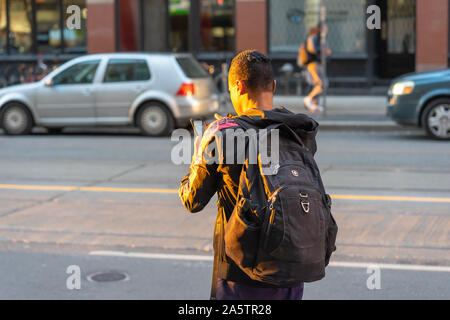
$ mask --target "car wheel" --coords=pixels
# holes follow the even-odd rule
[[[33,121],[32,116],[29,110],[23,105],[19,103],[11,103],[6,105],[2,111],[1,118],[1,126],[4,130],[6,134],[13,135],[20,135],[29,134],[33,126]]]
[[[422,117],[422,123],[424,127],[427,134],[431,137],[435,139],[443,140],[450,139],[450,99],[439,99],[432,102],[424,109]]]
[[[163,104],[155,102],[151,102],[141,107],[137,115],[137,124],[141,130],[142,134],[150,136],[166,136],[173,130],[174,126],[174,121],[172,116],[165,106]]]

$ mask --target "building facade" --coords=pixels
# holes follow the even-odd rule
[[[200,60],[217,67],[224,62],[228,62],[236,52],[250,48],[258,49],[273,58],[276,73],[280,74],[281,67],[288,62],[295,67],[298,49],[310,28],[318,23],[321,2],[326,8],[326,18],[329,29],[328,44],[333,53],[327,64],[327,72],[334,87],[370,87],[387,84],[394,77],[408,72],[433,70],[447,68],[449,59],[449,0],[200,0],[0,0],[0,69],[3,75],[3,82],[17,68],[27,69],[31,64],[42,63],[48,66],[62,62],[79,55],[89,53],[128,51],[161,52],[191,52]],[[380,29],[368,29],[367,24],[367,7],[377,5],[380,9]],[[74,12],[67,9],[74,5],[79,8],[80,29],[67,28],[67,21]]]

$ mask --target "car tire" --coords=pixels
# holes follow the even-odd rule
[[[421,122],[428,136],[435,139],[440,140],[446,140],[450,139],[450,99],[442,98],[443,99],[438,99],[431,102],[426,106],[422,114]]]
[[[148,136],[167,136],[174,128],[174,120],[171,114],[165,105],[161,103],[157,102],[149,102],[144,105],[140,108],[136,117],[136,122],[137,126],[141,129],[141,134]]]
[[[25,135],[30,133],[32,129],[33,125],[33,119],[31,114],[27,107],[20,103],[10,103],[5,106],[1,112],[0,123],[2,127],[6,134],[11,135]]]

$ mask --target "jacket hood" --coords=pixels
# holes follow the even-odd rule
[[[309,116],[302,113],[296,114],[282,107],[267,111],[254,110],[244,114],[238,117],[252,125],[262,129],[274,123],[283,123],[290,127],[301,139],[304,143],[314,154],[317,149],[315,138],[319,125],[316,121]]]

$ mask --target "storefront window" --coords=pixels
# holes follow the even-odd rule
[[[31,0],[26,0],[22,1],[9,1],[10,30],[9,33],[9,52],[11,55],[18,54],[24,54],[31,53],[32,45],[32,9]]]
[[[399,0],[395,1],[388,1],[387,19],[388,41],[387,40],[388,53],[415,53],[415,0]]]
[[[234,0],[201,0],[200,12],[201,20],[201,49],[204,51],[234,51],[234,41],[235,33],[233,17],[234,15]]]
[[[168,30],[167,25],[168,8],[166,0],[154,0],[148,1],[148,0],[143,2],[143,15],[146,19],[143,19],[143,35],[141,38],[142,42],[142,51],[167,51]],[[160,32],[154,32],[154,30],[158,30]]]
[[[61,43],[60,16],[60,0],[47,0],[45,1],[37,1],[36,4],[37,36],[37,46],[38,54],[53,54],[60,53]]]
[[[0,54],[8,54],[12,55],[21,54],[60,54],[62,48],[66,53],[73,54],[86,53],[86,21],[87,17],[86,0],[0,0]],[[72,28],[66,24],[70,19]],[[73,10],[66,11],[71,5]],[[34,30],[33,24],[34,18],[36,23]],[[61,43],[61,38],[65,39],[63,45]],[[63,25],[63,34],[60,32]]]
[[[119,18],[119,51],[145,51],[156,52],[160,51],[185,52],[216,52],[225,51],[230,52],[234,51],[234,39],[235,35],[234,22],[234,0],[118,0]]]
[[[64,26],[64,53],[75,54],[85,53],[87,50],[86,45],[87,15],[86,0],[63,0]],[[79,15],[80,28],[68,28],[67,23],[68,19],[74,15]],[[75,11],[71,11],[67,12],[67,9],[71,6],[76,6]]]
[[[7,46],[7,40],[6,42],[7,36],[7,29],[6,4],[6,0],[0,0],[0,55],[6,53],[7,51],[6,44]],[[1,88],[1,83],[0,86]]]
[[[188,38],[189,22],[190,0],[169,0],[169,12],[170,34],[169,41],[171,50],[175,52],[179,52],[188,51]]]
[[[314,26],[319,22],[319,18],[320,0],[270,0],[270,49],[271,53],[296,53],[301,44],[306,38],[309,29]],[[357,1],[353,0],[322,0],[327,10],[327,23],[329,31],[327,40],[329,46],[334,53],[360,53],[365,52],[366,48],[365,33],[365,1],[361,0]]]

